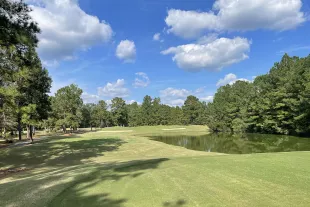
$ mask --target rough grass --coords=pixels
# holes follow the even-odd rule
[[[44,140],[31,146],[0,150],[0,165],[2,169],[26,167],[31,170],[10,175],[0,180],[0,206],[101,206],[114,207],[141,206],[145,207],[152,206],[181,207],[203,206],[309,206],[310,200],[310,152],[273,153],[244,155],[227,155],[194,151],[150,140],[145,137],[168,133],[172,135],[183,134],[203,134],[207,132],[207,127],[195,126],[163,126],[161,127],[149,127],[125,128],[134,131],[126,133],[116,133],[117,129],[124,132],[124,128],[105,129],[103,134],[99,131],[65,137],[60,136]],[[174,131],[162,131],[171,128],[186,128],[186,130]]]

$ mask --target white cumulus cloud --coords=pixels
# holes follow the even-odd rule
[[[116,51],[116,55],[119,59],[124,61],[126,63],[131,63],[135,62],[136,56],[136,50],[135,43],[133,41],[127,40],[122,40],[117,47]]]
[[[172,106],[179,106],[183,105],[185,100],[191,93],[191,91],[184,89],[176,89],[170,87],[160,91],[160,97],[163,104],[166,104]]]
[[[143,72],[140,72],[136,73],[137,78],[136,76],[134,83],[133,84],[133,85],[135,88],[146,87],[150,84],[150,80],[146,73]]]
[[[237,75],[233,74],[234,73],[230,73],[226,75],[225,76],[224,78],[219,80],[216,85],[216,86],[220,87],[218,86],[223,86],[228,85],[226,84],[232,85],[236,82],[239,81],[252,82],[252,80],[250,80],[242,78],[237,78]],[[252,78],[255,79],[255,77]]]
[[[200,37],[197,42],[199,44],[208,44],[213,42],[218,39],[218,34],[216,33],[210,33],[210,34]]]
[[[173,61],[181,68],[188,71],[214,70],[220,70],[223,68],[246,59],[249,58],[247,54],[250,49],[251,42],[245,38],[236,37],[232,39],[226,38],[220,38],[206,44],[193,44],[181,45],[176,47],[172,47],[160,53],[164,55],[173,54]]]
[[[204,92],[205,91],[205,87],[202,87],[192,91],[191,90],[183,89],[178,89],[170,87],[160,91],[160,98],[163,104],[166,104],[170,106],[182,106],[188,96],[193,95],[199,98],[201,100],[199,101],[212,102],[213,100],[213,96],[206,96]]]
[[[82,96],[80,97],[82,98],[84,103],[97,103],[100,99],[100,97],[98,95],[90,94],[86,92],[83,92]]]
[[[126,100],[126,104],[132,104],[136,102],[137,102],[138,105],[140,105],[140,102],[138,102],[135,100]]]
[[[207,97],[202,97],[201,96],[200,101],[203,101],[207,103],[212,102],[214,98],[214,96],[205,96]]]
[[[102,96],[111,97],[128,97],[130,92],[128,88],[125,87],[125,83],[124,79],[118,79],[116,82],[112,83],[108,82],[104,87],[99,87],[98,90],[98,95]]]
[[[260,29],[264,29],[280,31],[289,30],[295,28],[305,21],[305,14],[301,11],[302,5],[302,0],[216,0],[211,11],[206,12],[194,11],[188,11],[173,9],[169,10],[165,21],[168,27],[169,27],[168,32],[184,38],[192,38],[200,36],[204,31],[244,31]]]
[[[202,32],[208,29],[210,29],[218,31],[219,29],[217,25],[217,19],[216,15],[212,12],[205,12],[187,11],[172,9],[168,11],[168,15],[165,20],[165,21],[168,27],[169,25],[168,33],[172,33],[178,36],[185,38],[192,38],[197,37],[202,34]]]
[[[86,50],[95,45],[107,42],[111,39],[113,32],[109,24],[95,16],[89,15],[79,7],[77,0],[42,0],[30,1],[26,1],[31,4],[32,12],[30,13],[32,17],[38,24],[41,29],[41,33],[39,35],[39,43],[38,52],[43,60],[53,62],[61,60],[68,60],[76,58],[76,52]]]
[[[156,33],[155,35],[154,33],[153,40],[156,41],[162,42],[165,40],[161,39],[161,34],[160,33]]]

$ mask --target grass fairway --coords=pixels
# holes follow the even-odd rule
[[[1,169],[14,168],[26,168],[24,172],[12,173],[0,180],[0,206],[95,206],[118,207],[153,207],[234,206],[310,206],[310,152],[271,153],[244,155],[227,155],[194,151],[149,140],[148,136],[163,134],[205,134],[208,128],[200,126],[167,126],[155,127],[120,128],[105,129],[104,132],[95,132],[76,135],[69,137],[63,136],[46,139],[33,145],[0,150],[0,165]],[[187,128],[180,130],[168,130],[166,129]]]

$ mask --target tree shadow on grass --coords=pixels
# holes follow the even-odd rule
[[[8,149],[0,151],[0,168],[9,168],[26,167],[49,166],[55,167],[58,166],[70,166],[77,165],[83,163],[83,160],[99,156],[104,156],[104,153],[107,152],[118,150],[121,145],[125,143],[123,140],[116,138],[91,138],[87,139],[84,137],[79,140],[80,136],[74,135],[70,137],[65,137],[61,136],[50,139],[43,140],[32,145]]]
[[[179,200],[178,200],[175,202],[168,202],[168,201],[163,203],[163,207],[180,207],[186,205],[187,202],[185,200],[181,199]]]
[[[128,199],[115,199],[111,198],[109,193],[102,193],[98,195],[82,196],[78,194],[71,194],[69,198],[68,198],[64,201],[54,201],[47,206],[52,207],[68,207],[72,206],[76,207],[81,206],[101,207],[122,207],[123,205],[127,200]]]
[[[63,191],[50,202],[49,206],[53,207],[56,206],[91,206],[114,207],[121,207],[129,200],[126,198],[119,198],[116,194],[112,195],[106,188],[107,184],[117,182],[126,177],[130,179],[134,179],[144,174],[149,170],[153,170],[157,168],[162,162],[170,160],[166,158],[160,158],[162,159],[142,160],[138,160],[120,163],[111,168],[104,168],[100,169],[84,178],[77,181]],[[117,199],[114,199],[116,195]]]
[[[115,207],[123,207],[129,200],[129,198],[122,198],[116,190],[111,191],[107,186],[118,182],[126,178],[125,184],[126,183],[158,168],[161,163],[170,160],[166,158],[159,158],[161,159],[142,160],[138,160],[123,162],[113,162],[100,166],[93,164],[86,165],[72,166],[61,168],[57,168],[52,172],[45,172],[5,183],[0,184],[0,195],[6,205],[18,206],[36,203],[36,206],[76,206],[92,206]],[[163,206],[177,207],[185,205],[185,200],[179,200],[175,202],[165,202]],[[30,192],[34,196],[27,196],[27,199],[23,195],[25,191]],[[9,192],[14,192],[14,199],[11,199],[12,194]],[[46,199],[48,191],[50,198]],[[159,200],[158,207],[162,204]],[[142,202],[140,206],[144,206]]]

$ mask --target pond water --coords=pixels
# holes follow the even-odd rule
[[[251,134],[238,135],[224,134],[206,134],[208,135],[197,136],[183,135],[173,136],[169,135],[165,135],[155,136],[151,137],[152,140],[163,142],[167,144],[179,146],[194,150],[211,152],[215,152],[233,154],[249,154],[254,153],[277,152],[302,151],[310,151],[310,138],[303,138],[291,136],[279,135]]]

